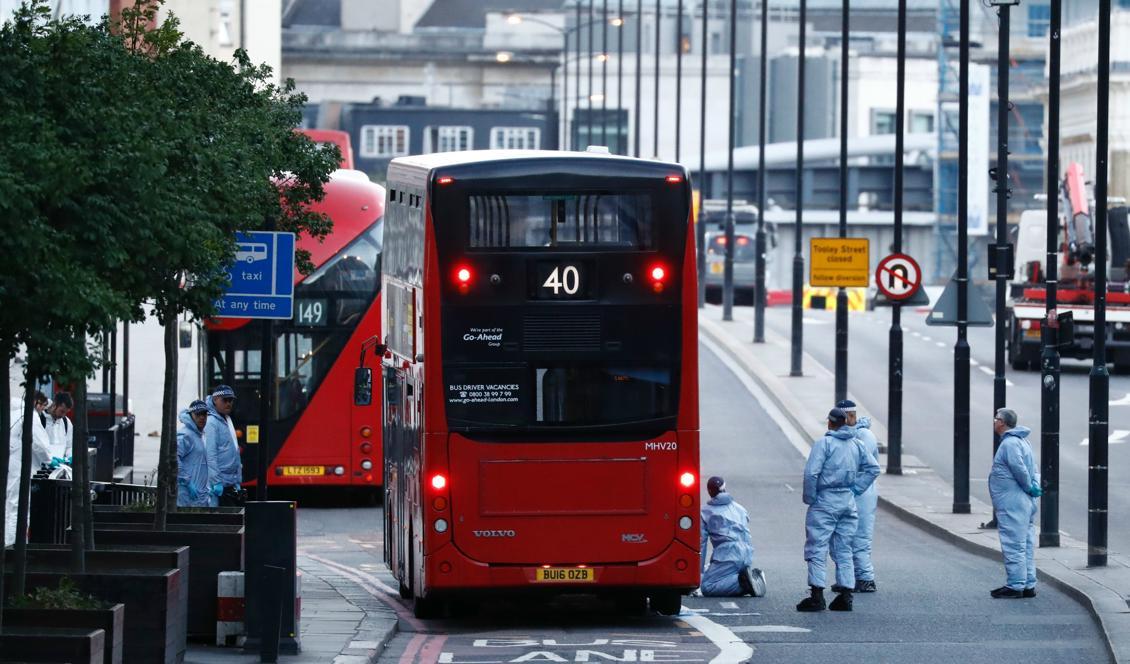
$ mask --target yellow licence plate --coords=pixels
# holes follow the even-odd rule
[[[592,568],[550,567],[552,568],[537,568],[534,582],[562,582],[566,583],[573,582],[592,582],[596,580]]]
[[[724,262],[715,262],[710,264],[710,269],[712,274],[719,274],[723,273],[724,269]]]
[[[321,476],[325,474],[325,470],[324,466],[281,466],[282,476]]]

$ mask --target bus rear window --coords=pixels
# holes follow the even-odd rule
[[[468,247],[489,250],[550,248],[555,249],[580,248],[604,248],[630,250],[648,250],[653,248],[653,199],[649,194],[573,193],[546,193],[542,194],[476,194],[469,196],[468,221]]]

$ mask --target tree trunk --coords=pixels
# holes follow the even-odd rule
[[[25,394],[21,432],[21,473],[19,483],[19,490],[14,557],[15,564],[11,597],[23,597],[26,592],[26,559],[28,518],[29,512],[32,447],[32,417],[35,416],[34,409],[35,382],[39,372],[33,368],[32,358],[29,356],[24,372],[25,384]]]
[[[73,394],[74,404],[72,460],[71,501],[71,544],[70,571],[74,574],[81,574],[85,573],[86,527],[86,518],[84,494],[86,490],[85,479],[87,472],[87,446],[85,436],[85,425],[80,432],[78,422],[85,422],[86,410],[86,376],[81,376],[76,382]]]
[[[10,361],[12,356],[7,350],[7,345],[3,344],[0,353],[6,361],[3,380],[0,384],[0,432],[3,432],[3,448],[0,452],[0,487],[4,487],[5,493],[3,509],[0,509],[0,538],[3,538],[6,531],[7,503],[7,482],[9,471],[11,425],[10,406]],[[6,567],[4,557],[0,555],[0,632],[3,627],[3,619],[4,575]],[[6,548],[6,542],[0,539],[0,551]]]
[[[164,336],[165,367],[161,427],[160,451],[154,524],[154,530],[165,530],[168,512],[176,510],[176,486],[177,466],[176,451],[178,358],[178,328],[175,310],[170,306],[171,312],[163,316]]]

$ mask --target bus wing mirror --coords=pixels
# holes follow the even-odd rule
[[[367,367],[359,367],[355,369],[354,386],[354,402],[355,406],[369,406],[372,402],[372,369]]]

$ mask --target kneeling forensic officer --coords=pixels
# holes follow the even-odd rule
[[[726,492],[724,478],[716,476],[708,479],[707,488],[710,499],[702,509],[701,522],[701,558],[706,561],[707,543],[712,544],[712,553],[708,566],[703,574],[700,589],[703,596],[732,597],[747,595],[763,596],[766,590],[764,578],[761,571],[752,567],[754,551],[751,540],[748,512]]]

